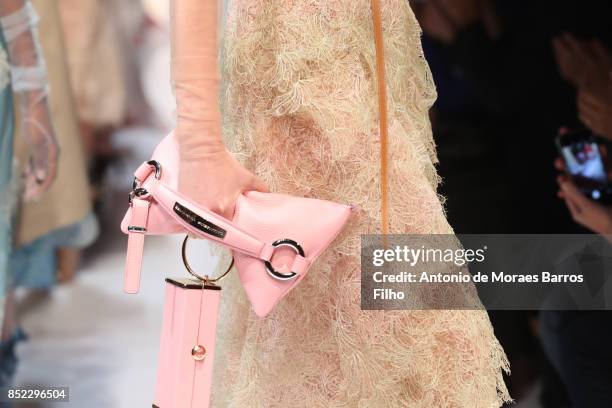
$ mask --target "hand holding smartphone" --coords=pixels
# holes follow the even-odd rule
[[[588,130],[579,130],[560,133],[556,140],[557,147],[565,165],[565,170],[579,189],[588,197],[595,201],[602,203],[612,203],[612,187],[606,166],[604,154],[606,150],[597,142],[597,138]]]

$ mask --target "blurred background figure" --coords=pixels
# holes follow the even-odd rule
[[[17,194],[16,181],[13,168],[13,133],[14,127],[13,116],[14,112],[13,108],[12,91],[10,81],[10,65],[8,57],[8,49],[3,28],[0,32],[0,139],[0,323],[4,321],[5,314],[9,256],[12,244],[12,218]],[[9,335],[0,337],[0,386],[8,383],[14,372],[14,364],[15,358],[13,345],[16,339]],[[3,8],[0,13],[0,17],[10,15],[12,10]]]
[[[66,42],[67,58],[73,91],[76,99],[78,116],[87,154],[92,158],[95,154],[110,153],[110,133],[122,124],[126,118],[127,110],[127,84],[124,66],[124,54],[119,41],[123,32],[119,28],[121,23],[113,18],[111,6],[112,2],[100,0],[60,0],[59,3]],[[125,1],[126,6],[132,2]]]
[[[540,315],[542,343],[549,357],[566,385],[572,406],[612,406],[612,373],[610,369],[612,362],[612,313],[606,312],[541,311]],[[581,39],[569,34],[565,34],[556,38],[553,43],[561,74],[577,91],[578,118],[596,137],[597,148],[601,154],[610,180],[612,165],[609,154],[612,137],[612,51],[598,39]],[[564,160],[558,158],[554,164],[561,173],[557,178],[559,186],[558,196],[562,199],[575,222],[590,231],[607,236],[608,240],[612,241],[612,206],[609,202],[599,203],[587,196],[581,187],[569,176]],[[567,134],[568,129],[561,129],[561,135]]]
[[[424,33],[424,47],[440,95],[432,113],[440,160],[440,173],[444,180],[441,193],[446,196],[449,220],[457,233],[573,233],[585,232],[568,217],[566,207],[556,198],[555,169],[550,164],[558,154],[554,140],[560,127],[579,129],[585,124],[602,137],[610,117],[605,113],[612,59],[608,50],[612,39],[612,4],[597,1],[537,2],[508,2],[492,0],[426,0],[413,3]],[[592,346],[593,354],[581,361],[579,349],[568,347],[562,350],[568,358],[560,364],[547,345],[563,340],[566,346],[579,338],[559,330],[542,334],[537,312],[497,312],[489,312],[497,334],[511,360],[512,376],[508,379],[511,395],[521,403],[547,407],[589,407],[610,406],[605,394],[593,390],[611,379],[600,368],[610,366],[609,354],[596,343],[581,342],[580,347]],[[593,333],[609,324],[609,313],[600,313],[594,318],[585,315],[586,325],[575,325],[583,330],[589,325]],[[581,364],[591,364],[591,373],[574,369]],[[598,206],[579,192],[580,203]],[[601,223],[603,208],[599,208],[599,219],[590,223]],[[600,363],[594,367],[592,358],[600,358]],[[585,387],[588,380],[594,385],[590,388]]]
[[[2,248],[0,248],[0,284],[2,298],[0,304],[2,327],[0,339],[0,385],[9,384],[15,372],[17,360],[15,353],[15,345],[25,336],[15,323],[14,287],[17,276],[12,268],[12,229],[16,207],[20,190],[24,200],[33,200],[42,198],[55,180],[59,150],[49,110],[47,72],[44,56],[40,47],[37,29],[38,15],[28,0],[7,0],[0,3],[0,27],[2,31],[2,78],[3,98],[1,103],[3,111],[1,152],[3,169],[1,187],[2,193],[2,220],[0,227]],[[15,122],[19,125],[18,133],[28,146],[21,169],[13,168],[13,137]],[[19,118],[18,122],[13,119],[16,113]],[[15,100],[11,100],[10,89]],[[12,108],[13,102],[18,109]]]
[[[3,114],[2,163],[2,197],[12,197],[10,216],[8,202],[2,204],[4,218],[1,224],[0,281],[6,288],[7,300],[3,300],[3,341],[0,345],[0,364],[3,383],[21,386],[63,384],[71,386],[71,401],[74,406],[127,407],[149,405],[150,396],[138,393],[127,400],[121,386],[134,387],[123,376],[137,378],[151,388],[155,371],[156,339],[158,335],[160,310],[163,294],[155,289],[162,280],[160,276],[151,276],[151,296],[132,299],[123,296],[121,289],[125,239],[117,229],[126,201],[133,169],[150,156],[152,149],[174,124],[174,103],[170,85],[168,1],[111,1],[19,0],[36,12],[34,27],[39,38],[37,49],[46,69],[45,102],[48,107],[48,130],[57,136],[47,146],[61,152],[54,161],[48,160],[50,169],[57,169],[46,189],[39,192],[39,183],[19,177],[35,145],[19,142],[20,135],[25,135],[24,112],[13,108],[10,81],[11,58],[4,58],[5,100],[0,105]],[[131,373],[122,362],[134,357],[134,350],[141,350],[143,364],[133,364]],[[35,187],[21,200],[8,186],[16,191],[22,185]],[[149,245],[159,247],[159,255],[175,241],[162,239]],[[7,163],[13,155],[16,167],[10,184]],[[178,255],[167,269],[181,271]],[[82,257],[79,253],[97,238],[96,244]],[[136,332],[129,329],[137,324],[143,329]],[[64,282],[63,287],[53,287],[57,282]],[[165,263],[156,258],[158,266]]]
[[[49,92],[48,99],[51,123],[55,132],[61,151],[57,166],[57,176],[51,188],[39,199],[33,202],[23,202],[18,212],[14,246],[16,249],[12,255],[11,268],[19,277],[17,284],[39,289],[47,288],[56,282],[58,272],[62,279],[72,276],[77,266],[78,252],[77,248],[91,243],[97,235],[97,222],[92,213],[91,199],[84,152],[77,122],[76,107],[71,90],[62,31],[59,18],[57,1],[33,0],[32,4],[39,15],[38,27],[41,50],[46,62]],[[26,160],[27,146],[17,141],[15,148],[16,155],[22,163]],[[16,131],[18,135],[22,129],[18,126]]]
[[[0,224],[0,282],[2,289],[1,309],[2,339],[0,346],[0,379],[3,385],[12,381],[17,365],[16,344],[27,337],[19,324],[19,315],[26,314],[31,308],[45,299],[41,298],[56,282],[70,279],[79,267],[79,251],[93,242],[98,234],[98,222],[93,212],[92,199],[95,190],[91,187],[86,163],[99,156],[110,155],[110,150],[100,151],[99,146],[110,145],[110,136],[104,134],[104,130],[120,126],[129,113],[126,109],[127,76],[137,77],[132,87],[135,100],[144,100],[138,86],[137,67],[116,69],[104,77],[105,70],[125,60],[112,53],[121,45],[110,34],[123,33],[128,37],[135,37],[143,25],[144,19],[140,2],[135,2],[134,28],[128,24],[132,19],[117,22],[122,29],[118,31],[110,27],[83,33],[75,32],[65,38],[59,12],[62,0],[6,0],[0,5],[3,45],[1,56],[2,78],[1,164],[2,220]],[[92,55],[78,55],[71,60],[66,55],[65,39],[91,41],[79,49],[76,45],[72,49],[84,53],[91,51]],[[90,18],[99,11],[84,1],[70,10],[93,13]],[[94,146],[91,129],[101,130],[101,143]],[[81,104],[75,104],[74,82],[80,85]],[[141,103],[141,110],[134,111],[134,117],[146,116],[146,103]],[[72,30],[91,28],[88,24],[79,27],[73,20]],[[129,55],[127,43],[122,50],[121,57]],[[116,20],[108,16],[101,25]],[[94,78],[88,76],[95,66]],[[78,76],[71,81],[70,72]]]

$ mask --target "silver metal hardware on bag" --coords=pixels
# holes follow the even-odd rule
[[[233,256],[231,262],[226,271],[217,277],[212,278],[208,275],[201,276],[193,270],[190,265],[187,259],[186,248],[187,250],[187,243],[189,236],[187,235],[183,241],[181,254],[184,265],[186,269],[190,274],[203,283],[207,283],[214,284],[224,278],[231,270],[234,264],[234,259]]]
[[[129,194],[128,201],[130,205],[135,197],[139,198],[147,196],[149,193],[146,189],[141,187],[141,181],[135,177],[132,186],[132,190]],[[160,180],[162,173],[162,169],[161,165],[158,161],[154,160],[150,160],[146,163],[155,169],[155,179]]]
[[[297,273],[293,272],[286,274],[281,273],[275,270],[270,261],[265,261],[266,270],[271,277],[278,280],[285,281],[293,279],[297,276]],[[305,256],[304,250],[296,241],[289,239],[280,239],[271,244],[274,247],[279,247],[284,246],[292,248],[296,253],[303,257]]]

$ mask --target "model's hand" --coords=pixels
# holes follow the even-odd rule
[[[196,160],[191,157],[181,161],[179,172],[179,191],[186,196],[198,203],[228,219],[232,219],[236,200],[241,193],[252,190],[267,192],[268,188],[259,178],[245,168],[225,149],[221,149],[204,155]]]
[[[562,175],[558,177],[557,181],[560,187],[559,198],[563,199],[575,222],[599,234],[612,234],[612,208],[604,206],[586,197],[567,176]]]
[[[606,98],[604,95],[597,96],[586,90],[580,90],[578,97],[578,107],[580,120],[590,129],[596,134],[612,141],[612,86]]]

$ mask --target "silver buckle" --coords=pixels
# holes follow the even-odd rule
[[[280,273],[274,269],[270,261],[265,261],[266,270],[269,275],[276,280],[287,281],[295,278],[298,274],[294,272],[291,272],[287,274]],[[296,241],[289,239],[280,239],[272,243],[272,247],[286,246],[292,248],[296,253],[303,257],[305,256],[304,250]]]
[[[146,189],[139,187],[130,192],[129,195],[128,202],[131,206],[134,198],[138,198],[143,197],[149,194],[149,193]]]

